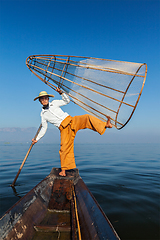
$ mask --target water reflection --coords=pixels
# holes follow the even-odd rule
[[[19,192],[18,194],[15,186],[11,186],[12,189],[15,196],[19,198],[19,199],[23,197],[19,195]]]

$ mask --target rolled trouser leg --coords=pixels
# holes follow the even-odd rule
[[[84,115],[76,116],[72,118],[71,128],[75,131],[75,135],[76,134],[78,130],[87,128],[93,130],[97,132],[101,135],[105,132],[106,128],[106,122],[104,122],[97,118],[91,115],[87,114]]]
[[[75,139],[74,130],[73,132],[70,128],[70,125],[67,126],[67,127],[62,130],[61,131],[61,147],[59,152],[60,156],[61,164],[61,169],[63,170],[67,170],[71,169],[76,168],[74,153],[74,137]]]

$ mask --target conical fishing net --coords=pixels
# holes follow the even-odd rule
[[[135,110],[143,89],[147,72],[147,65],[145,64],[119,61],[93,58],[58,55],[34,55],[27,58],[26,63],[29,69],[40,79],[49,86],[54,89],[58,86],[70,96],[73,102],[74,102],[89,113],[105,121],[106,121],[108,115],[109,117],[110,115],[112,124],[118,129],[123,128],[131,118]]]

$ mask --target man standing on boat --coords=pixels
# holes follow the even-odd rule
[[[54,95],[49,94],[44,91],[40,92],[38,97],[35,98],[34,101],[38,99],[43,106],[41,114],[41,119],[42,127],[36,139],[32,139],[33,144],[37,143],[37,141],[43,137],[46,132],[47,128],[47,123],[49,122],[53,124],[59,128],[61,136],[61,147],[59,152],[60,156],[61,164],[61,171],[58,175],[66,176],[66,170],[68,170],[76,168],[74,153],[74,139],[78,130],[87,128],[93,130],[97,132],[101,135],[105,132],[106,128],[112,128],[112,125],[110,121],[110,117],[109,116],[107,122],[104,122],[97,118],[93,116],[88,114],[72,117],[67,113],[62,111],[60,107],[69,103],[70,101],[69,97],[58,88],[55,90],[62,96],[62,100],[54,100],[51,102],[49,102],[49,97],[54,97]]]

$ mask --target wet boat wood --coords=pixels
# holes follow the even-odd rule
[[[55,239],[66,240],[70,239],[77,240],[81,239],[85,240],[95,239],[93,240],[106,239],[120,239],[110,222],[89,190],[79,175],[78,169],[67,171],[67,177],[61,177],[59,175],[60,169],[53,168],[50,174],[35,187],[22,198],[0,218],[0,239],[7,240],[28,240]]]

